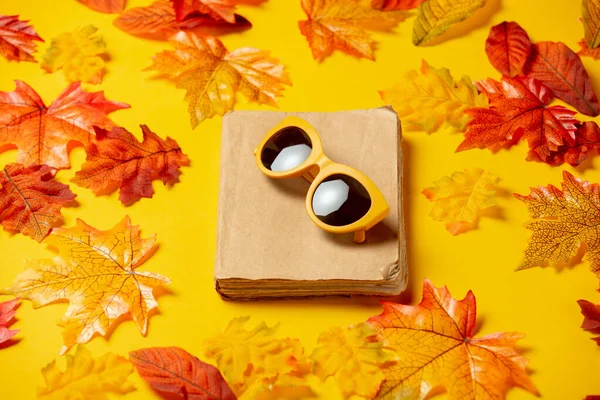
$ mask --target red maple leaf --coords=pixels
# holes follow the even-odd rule
[[[600,305],[596,305],[588,301],[584,300],[579,300],[578,303],[581,309],[581,312],[585,317],[581,327],[585,330],[594,334],[600,335]],[[600,336],[592,338],[600,347]]]
[[[491,64],[500,72],[504,75],[513,77],[521,73],[529,55],[531,47],[531,43],[528,35],[524,29],[516,22],[506,22],[506,21],[491,28],[489,35],[486,41],[486,53]]]
[[[554,166],[563,164],[565,162],[573,166],[577,166],[587,159],[588,154],[591,150],[600,148],[600,127],[593,121],[586,121],[577,125],[577,130],[575,134],[575,142],[566,144],[560,147],[556,152],[552,152],[550,156],[547,160],[543,160],[532,153],[529,154],[527,160],[530,161],[542,161]]]
[[[10,60],[37,62],[32,54],[36,51],[36,45],[34,41],[45,42],[34,30],[32,26],[28,25],[28,21],[20,21],[17,16],[6,16],[0,15],[0,53]]]
[[[96,128],[96,140],[86,146],[87,160],[72,180],[77,185],[91,189],[97,194],[109,193],[120,187],[119,199],[125,204],[131,204],[143,197],[150,198],[155,194],[151,182],[156,179],[161,179],[164,184],[172,185],[177,182],[180,174],[179,167],[189,165],[189,160],[175,141],[168,137],[164,140],[151,131],[146,125],[141,125],[144,140],[140,143],[132,134],[123,128],[116,127],[109,131],[100,128]]]
[[[8,301],[0,303],[0,344],[4,343],[10,339],[20,331],[18,330],[12,330],[8,328],[16,313],[16,309],[18,305],[19,298],[15,298],[15,299]]]

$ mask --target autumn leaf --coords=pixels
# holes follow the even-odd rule
[[[600,149],[600,129],[594,121],[586,121],[576,125],[575,142],[565,144],[559,148],[556,152],[552,152],[550,157],[545,162],[553,166],[564,164],[565,162],[573,166],[577,166],[587,159],[588,153],[594,149]],[[538,157],[537,153],[530,153],[527,159],[529,161],[538,161],[543,162],[545,161]]]
[[[234,0],[170,0],[173,2],[173,6],[176,13],[177,20],[180,21],[184,20],[188,15],[194,12],[197,12],[208,15],[215,19],[222,19],[231,23],[235,23],[235,18],[234,14],[235,8]]]
[[[585,41],[590,49],[596,49],[600,44],[600,1],[596,0],[583,0],[581,5],[582,15],[582,21],[584,29]]]
[[[581,312],[584,317],[584,320],[581,326],[581,328],[587,331],[596,335],[600,335],[600,305],[596,305],[588,301],[584,300],[578,300],[578,303],[581,309]],[[592,338],[600,347],[600,336]]]
[[[179,181],[180,167],[189,165],[189,160],[175,141],[167,136],[166,142],[158,136],[145,125],[141,125],[144,140],[140,143],[132,134],[123,128],[114,127],[111,132],[97,127],[95,140],[85,147],[87,158],[80,171],[78,171],[72,181],[79,186],[89,188],[97,195],[111,193],[119,187],[120,191],[119,200],[124,204],[129,205],[143,197],[152,198],[154,191],[152,185],[153,180],[160,179],[166,184],[173,185]]]
[[[35,308],[60,300],[68,300],[70,304],[60,324],[64,328],[63,333],[64,345],[60,353],[64,353],[75,344],[88,342],[96,333],[104,337],[121,315],[131,315],[141,333],[145,334],[147,330],[149,312],[158,305],[153,296],[153,289],[171,282],[167,278],[155,273],[136,270],[154,253],[155,235],[145,239],[140,238],[139,226],[131,226],[129,216],[125,218],[109,231],[99,231],[78,219],[75,227],[66,229],[54,229],[46,240],[49,245],[58,248],[58,256],[51,260],[28,261],[26,271],[19,275],[11,286],[0,293],[17,295],[31,300]]]
[[[297,361],[303,356],[303,348],[298,340],[289,338],[279,339],[274,337],[277,327],[268,327],[264,322],[259,324],[250,330],[244,328],[250,317],[240,317],[232,320],[223,332],[217,336],[206,340],[203,345],[206,360],[217,367],[221,372],[235,393],[239,396],[256,380],[271,379],[290,373],[296,369]]]
[[[90,8],[97,11],[105,13],[118,13],[122,12],[125,8],[127,0],[77,0]]]
[[[192,33],[179,32],[171,40],[176,50],[159,53],[153,57],[154,62],[150,69],[175,80],[176,86],[187,91],[185,98],[189,103],[189,112],[193,129],[204,119],[223,114],[233,109],[237,92],[242,93],[249,99],[258,103],[277,106],[276,98],[281,95],[285,85],[292,85],[290,80],[282,65],[266,51],[248,47],[239,48],[229,53],[220,40],[214,37],[198,36]]]
[[[491,28],[489,35],[486,41],[486,53],[491,64],[500,72],[504,75],[512,77],[519,75],[522,71],[530,53],[531,47],[531,43],[527,32],[517,23],[512,21],[508,22],[505,21]]]
[[[426,44],[436,37],[444,33],[454,24],[464,20],[469,17],[478,9],[485,5],[486,0],[427,0],[419,5],[417,17],[413,26],[413,44],[418,46]]]
[[[236,396],[226,383],[221,374],[214,366],[207,364],[180,348],[176,347],[165,347],[161,348],[150,348],[133,351],[129,353],[130,360],[135,366],[139,374],[155,389],[161,392],[176,395],[186,399],[208,399],[235,400]]]
[[[531,52],[525,71],[526,75],[538,80],[551,89],[555,97],[562,100],[571,105],[583,114],[594,116],[600,114],[600,109],[597,98],[586,70],[579,56],[563,43],[559,42],[540,42],[532,45]]]
[[[201,31],[206,28],[243,29],[251,27],[250,22],[243,17],[236,14],[234,23],[230,23],[222,19],[215,19],[205,14],[188,16],[184,21],[176,21],[175,12],[171,3],[166,0],[158,0],[148,6],[131,8],[120,14],[118,18],[114,20],[114,25],[120,29],[130,34],[147,38],[165,40],[181,30],[186,31]]]
[[[79,83],[75,83],[66,88],[48,108],[39,96],[32,88],[22,81],[15,81],[16,89],[12,92],[0,92],[0,148],[7,146],[18,146],[17,162],[26,165],[47,165],[54,168],[70,168],[67,145],[73,142],[88,144],[94,132],[93,126],[109,129],[115,125],[106,115],[114,111],[130,107],[126,104],[107,100],[101,92],[83,92]]]
[[[35,41],[45,42],[35,31],[32,26],[28,25],[28,21],[21,21],[17,15],[13,16],[8,16],[0,15],[0,53],[9,60],[37,62],[32,54],[36,52],[36,46]]]
[[[386,342],[386,347],[397,354],[397,363],[383,369],[386,378],[377,399],[424,399],[434,389],[444,387],[450,400],[458,399],[465,400],[480,398],[491,399],[502,399],[509,388],[516,386],[523,388],[534,394],[539,394],[526,372],[527,359],[514,350],[514,344],[525,336],[519,332],[496,333],[479,338],[473,338],[476,322],[476,300],[471,290],[460,302],[454,299],[446,287],[436,289],[429,280],[424,280],[423,299],[419,305],[411,306],[382,300],[383,311],[380,315],[369,318],[368,322],[375,327]]]
[[[555,266],[559,267],[574,260],[582,246],[584,246],[592,271],[600,276],[600,227],[600,185],[578,179],[565,170],[563,176],[562,191],[552,185],[546,187],[532,188],[528,196],[515,194],[515,197],[525,203],[533,219],[527,226],[533,233],[525,254],[524,259],[518,270],[526,269],[538,266]]]
[[[343,394],[339,386],[339,381],[332,376],[323,381],[315,375],[310,374],[299,377],[291,375],[284,375],[277,378],[274,382],[268,381],[265,382],[261,381],[254,384],[240,395],[239,400],[343,400],[347,399],[354,400],[363,400],[366,398],[357,396],[348,397]]]
[[[528,159],[549,162],[553,160],[556,153],[562,151],[565,146],[574,145],[577,129],[573,111],[561,106],[547,106],[551,100],[551,93],[545,86],[530,78],[523,80],[503,76],[502,82],[498,82],[488,79],[479,84],[482,91],[486,93],[491,102],[489,108],[472,108],[465,111],[471,118],[468,124],[465,139],[456,150],[462,151],[474,148],[487,148],[493,151],[514,145],[521,137],[526,139],[530,148]]]
[[[371,8],[370,0],[302,0],[302,8],[308,17],[307,21],[299,21],[299,28],[301,32],[307,39],[311,48],[314,59],[321,61],[337,49],[357,57],[364,57],[374,61],[375,42],[369,35],[365,29],[375,29],[386,30],[396,26],[398,22],[402,21],[411,15],[404,11],[394,11],[384,12]]]
[[[499,178],[491,173],[477,168],[470,168],[463,171],[456,171],[450,176],[445,176],[434,182],[434,186],[424,189],[422,193],[434,204],[429,215],[435,220],[446,223],[446,228],[452,235],[456,235],[468,229],[478,217],[479,211],[495,204],[494,198],[496,191],[495,185],[499,182]]]
[[[431,134],[443,128],[449,128],[453,131],[462,131],[470,118],[465,113],[466,108],[487,106],[487,100],[485,95],[479,93],[469,77],[463,76],[460,81],[454,81],[448,69],[443,68],[437,69],[429,65],[423,59],[420,71],[410,70],[405,77],[388,90],[380,91],[380,96],[386,103],[391,104],[402,122],[403,131],[424,131]]]
[[[372,0],[372,8],[385,11],[398,10],[407,10],[416,8],[422,3],[427,0]]]
[[[334,327],[320,334],[317,346],[310,356],[314,363],[315,374],[324,381],[331,376],[335,376],[346,398],[355,395],[371,398],[375,398],[384,377],[379,367],[388,362],[393,361],[395,357],[393,353],[384,349],[382,342],[368,339],[377,333],[375,329],[367,324],[362,323],[346,328]]]
[[[127,379],[132,371],[132,366],[124,357],[108,353],[97,359],[93,359],[90,352],[79,344],[74,355],[66,355],[66,369],[62,371],[55,360],[41,370],[46,386],[38,389],[38,399],[52,400],[69,399],[83,399],[108,400],[108,392],[122,395],[135,389]]]
[[[7,342],[20,331],[18,329],[12,330],[8,328],[12,321],[16,313],[16,309],[19,304],[19,298],[15,298],[15,299],[3,302],[0,303],[0,344]]]
[[[45,238],[52,228],[62,221],[61,208],[72,202],[76,196],[70,190],[68,186],[54,180],[54,170],[46,165],[25,167],[19,164],[7,164],[0,176],[0,213],[1,223],[7,231],[19,232],[30,237],[39,242]]]
[[[600,60],[600,48],[590,49],[587,45],[585,41],[586,40],[582,40],[577,44],[579,44],[581,48],[579,52],[577,54],[581,56],[585,56],[593,58],[595,60]]]
[[[63,33],[53,39],[50,46],[45,53],[41,66],[45,71],[52,73],[62,68],[65,77],[69,83],[80,81],[96,84],[100,83],[104,74],[106,45],[101,36],[95,35],[98,29],[92,25],[88,25],[77,29],[73,32]]]

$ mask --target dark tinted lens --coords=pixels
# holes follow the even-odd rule
[[[286,127],[275,134],[265,145],[261,154],[261,160],[264,166],[269,169],[276,172],[291,170],[299,165],[308,158],[312,150],[312,143],[305,131],[297,127]]]
[[[325,223],[332,226],[341,226],[348,225],[357,221],[367,213],[371,206],[371,200],[369,194],[362,184],[353,178],[346,175],[337,174],[328,177],[322,182],[319,185],[315,191],[312,200],[312,208],[318,218]]]

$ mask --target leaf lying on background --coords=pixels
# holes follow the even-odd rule
[[[235,7],[234,0],[172,0],[176,16],[178,21],[182,21],[190,14],[196,12],[208,15],[215,19],[222,19],[231,23],[235,23],[235,14],[234,16]]]
[[[280,97],[285,85],[292,85],[290,80],[282,65],[266,51],[248,47],[239,48],[229,53],[220,40],[214,37],[198,36],[192,33],[179,32],[170,40],[176,49],[159,53],[153,57],[154,64],[147,69],[153,70],[174,80],[177,87],[187,90],[185,98],[189,103],[189,112],[193,129],[204,119],[223,114],[233,109],[237,92],[242,93],[249,99],[261,104],[277,106],[276,97]]]
[[[79,82],[72,84],[63,91],[49,107],[45,106],[41,98],[32,88],[22,81],[15,81],[16,89],[12,92],[0,92],[0,148],[12,145],[18,147],[17,162],[26,165],[47,165],[54,168],[70,168],[67,145],[72,142],[88,144],[96,126],[109,130],[115,124],[107,117],[110,112],[130,107],[126,104],[107,100],[102,92],[83,92]]]
[[[308,17],[307,21],[299,21],[298,25],[301,32],[307,39],[311,48],[314,59],[321,61],[331,54],[336,49],[357,57],[364,57],[371,60],[375,59],[374,53],[375,41],[371,39],[366,29],[388,30],[407,18],[410,14],[404,11],[392,11],[384,12],[371,8],[370,0],[357,0],[353,1],[341,0],[302,0],[302,8]]]
[[[590,49],[587,45],[585,41],[586,40],[582,40],[577,44],[579,44],[581,48],[579,52],[577,54],[581,56],[585,56],[593,58],[595,60],[600,60],[600,48]]]
[[[77,0],[92,9],[100,12],[107,13],[118,13],[122,12],[125,8],[127,0]]]
[[[486,42],[486,53],[491,64],[500,72],[504,75],[512,77],[519,75],[522,71],[530,53],[531,47],[531,43],[527,32],[517,23],[512,21],[508,22],[504,21],[502,23],[492,27]]]
[[[454,172],[451,177],[445,176],[434,182],[434,187],[425,188],[422,193],[434,204],[429,215],[435,220],[446,223],[446,228],[453,236],[465,231],[477,219],[479,211],[495,204],[494,198],[496,191],[495,185],[500,180],[497,176],[477,168],[471,168]]]
[[[175,13],[172,3],[166,0],[158,0],[148,6],[131,8],[120,14],[118,18],[113,22],[115,26],[124,31],[133,35],[153,39],[165,40],[181,30],[186,31],[200,31],[206,28],[243,29],[251,27],[250,22],[244,18],[236,14],[234,23],[230,23],[223,19],[215,19],[205,14],[192,15],[181,21],[176,20]]]
[[[28,261],[26,271],[20,274],[11,286],[0,293],[17,295],[31,300],[35,308],[60,300],[68,300],[70,304],[65,315],[59,325],[64,326],[63,335],[64,345],[60,353],[64,353],[75,344],[88,342],[96,334],[105,335],[121,315],[131,315],[141,333],[145,334],[147,330],[149,311],[157,307],[157,303],[153,296],[153,289],[171,282],[167,278],[155,273],[135,270],[153,254],[156,235],[146,239],[140,237],[139,227],[131,225],[129,217],[125,218],[109,231],[99,231],[78,219],[75,227],[66,229],[54,229],[46,240],[48,244],[59,249],[58,256],[51,260]]]
[[[600,335],[600,305],[596,305],[588,301],[584,300],[578,300],[578,303],[581,309],[581,314],[585,317],[583,322],[581,328],[587,331],[596,335]],[[600,336],[592,338],[600,347]]]
[[[103,58],[106,51],[106,46],[104,41],[101,36],[95,36],[98,29],[92,25],[88,25],[71,32],[63,33],[53,39],[50,46],[45,53],[41,66],[45,71],[52,73],[62,68],[65,77],[69,83],[80,81],[96,84],[100,83],[105,69],[105,62]]]
[[[473,108],[465,111],[472,118],[467,127],[464,141],[458,146],[457,151],[462,151],[478,147],[496,151],[504,147],[513,146],[522,136],[527,140],[530,150],[528,154],[528,160],[556,163],[555,156],[574,144],[576,139],[577,121],[573,117],[575,112],[561,106],[547,106],[551,99],[551,93],[545,86],[530,78],[523,80],[503,76],[502,82],[497,82],[489,78],[479,83],[481,91],[485,92],[490,100],[490,108]]]
[[[525,68],[526,75],[538,80],[551,89],[555,97],[562,100],[576,108],[580,112],[594,117],[600,113],[600,109],[597,98],[586,70],[579,56],[563,43],[559,42],[540,42],[532,45],[530,57]]]
[[[179,181],[180,167],[189,165],[189,159],[181,150],[177,142],[167,136],[166,142],[158,136],[145,125],[141,125],[144,140],[140,143],[132,134],[123,128],[114,127],[111,132],[100,128],[96,128],[96,139],[85,148],[87,156],[86,161],[72,180],[77,185],[91,189],[96,195],[111,193],[118,188],[120,189],[119,200],[124,204],[129,205],[143,197],[152,198],[154,191],[152,185],[153,180],[160,179],[166,184],[173,185]]]
[[[382,314],[369,318],[368,323],[374,326],[386,341],[386,347],[397,354],[397,363],[383,369],[386,378],[377,399],[424,399],[434,389],[444,387],[450,400],[458,399],[463,400],[482,398],[502,399],[509,388],[517,386],[538,395],[537,390],[526,373],[527,359],[514,350],[514,344],[525,336],[519,332],[496,333],[479,338],[473,338],[476,322],[476,299],[470,290],[463,300],[458,301],[453,298],[447,288],[435,288],[429,280],[424,280],[423,299],[419,305],[411,306],[385,301],[381,302],[384,309]]]
[[[478,9],[485,5],[486,0],[427,0],[419,5],[417,17],[413,26],[413,44],[418,46],[426,44],[436,37],[447,31],[452,25],[468,18]]]
[[[164,347],[162,348],[149,348],[132,351],[128,354],[131,361],[143,379],[155,389],[164,393],[173,394],[186,399],[208,399],[235,400],[236,396],[229,387],[219,371],[213,366],[205,363],[181,348],[175,347]]]
[[[340,400],[348,399],[355,400],[363,400],[366,398],[357,396],[348,397],[343,394],[339,386],[339,381],[332,376],[323,381],[314,375],[304,375],[300,377],[289,375],[278,376],[276,382],[262,381],[253,385],[240,396],[238,400]]]
[[[584,245],[592,271],[600,276],[600,185],[578,179],[565,170],[563,176],[562,191],[552,185],[545,187],[531,188],[528,196],[515,194],[515,197],[526,204],[533,220],[526,227],[533,232],[523,260],[518,270],[526,269],[538,266],[554,266],[559,267],[575,260],[578,253]]]
[[[55,225],[62,221],[61,208],[72,202],[76,196],[70,190],[68,186],[54,180],[55,170],[45,165],[41,165],[25,167],[20,164],[7,164],[0,176],[0,213],[1,223],[7,231],[19,232],[30,237],[40,243]]]
[[[93,359],[90,352],[79,344],[74,355],[66,355],[66,369],[62,372],[55,360],[41,370],[45,383],[45,387],[39,388],[37,398],[49,400],[70,399],[82,399],[109,400],[108,393],[123,394],[134,390],[134,386],[126,380],[132,371],[132,366],[126,359],[120,356],[108,353],[97,359]]]
[[[552,153],[550,159],[545,162],[551,165],[559,165],[565,162],[575,167],[580,164],[588,158],[588,153],[594,149],[600,149],[600,129],[594,121],[586,121],[576,125],[577,129],[574,143],[561,146],[558,151]],[[531,154],[528,160],[533,161],[543,161],[534,154]]]
[[[385,378],[379,367],[395,359],[395,354],[383,348],[383,342],[368,339],[378,333],[372,326],[362,323],[347,328],[334,327],[320,334],[318,341],[318,345],[313,351],[310,357],[314,362],[314,370],[316,375],[324,381],[328,377],[333,376],[337,379],[346,398],[356,395],[368,398],[374,398]]]
[[[240,317],[234,319],[229,323],[224,332],[215,337],[207,339],[203,344],[203,352],[206,360],[217,367],[221,372],[235,393],[239,396],[254,382],[267,379],[273,380],[279,376],[285,375],[295,370],[297,366],[297,361],[303,357],[303,347],[297,339],[280,339],[273,337],[277,327],[269,327],[263,322],[248,331],[245,326],[250,317]]]
[[[375,9],[386,11],[397,10],[408,10],[416,8],[422,3],[427,0],[372,0],[371,6]]]
[[[412,70],[407,73],[405,77],[390,89],[379,92],[381,97],[386,103],[391,104],[402,122],[403,131],[424,131],[428,133],[433,133],[444,127],[451,127],[453,131],[462,131],[470,118],[465,113],[466,108],[487,106],[487,100],[485,95],[479,93],[469,77],[464,76],[460,81],[455,82],[448,69],[443,68],[437,69],[429,65],[423,59],[420,71]]]
[[[596,0],[583,0],[581,5],[582,15],[582,21],[584,29],[585,40],[589,48],[594,49],[600,45],[600,1]]]
[[[21,330],[12,330],[8,328],[16,313],[16,309],[19,304],[19,298],[15,298],[15,299],[3,302],[0,303],[0,344],[7,342],[9,340]]]
[[[37,62],[32,54],[36,52],[36,45],[34,41],[45,42],[35,31],[32,26],[28,25],[28,21],[20,21],[18,15],[10,16],[0,15],[0,53],[9,60]]]

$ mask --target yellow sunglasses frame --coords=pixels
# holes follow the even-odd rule
[[[292,178],[301,176],[311,184],[306,197],[306,211],[313,222],[320,228],[331,233],[341,234],[354,232],[354,242],[361,243],[366,240],[366,231],[382,221],[389,213],[389,206],[383,195],[374,182],[361,172],[351,167],[337,163],[328,158],[324,153],[321,140],[315,128],[306,121],[296,116],[288,116],[268,132],[254,152],[258,168],[268,177],[277,179]],[[364,216],[352,224],[341,226],[332,226],[324,223],[317,217],[312,208],[312,200],[315,190],[324,179],[334,174],[341,174],[349,176],[357,180],[367,191],[371,199],[371,207]],[[283,129],[289,127],[298,127],[306,133],[312,142],[312,152],[304,162],[291,170],[280,172],[271,171],[263,165],[261,157],[264,147],[269,140]]]

